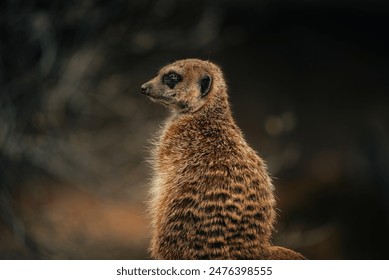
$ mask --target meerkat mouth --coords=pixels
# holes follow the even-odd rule
[[[165,105],[169,105],[173,103],[172,100],[172,98],[168,96],[160,95],[148,95],[148,96],[152,101],[157,103],[161,103]]]

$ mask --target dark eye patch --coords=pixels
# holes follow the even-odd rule
[[[171,73],[165,74],[162,78],[162,83],[167,85],[169,88],[173,89],[178,83],[182,81],[182,76],[174,72],[169,72]]]

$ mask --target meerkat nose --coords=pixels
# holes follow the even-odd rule
[[[149,95],[151,90],[151,86],[150,86],[146,83],[147,84],[143,84],[141,87],[141,90],[142,94]]]

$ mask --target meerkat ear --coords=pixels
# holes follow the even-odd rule
[[[209,92],[211,85],[212,81],[210,77],[209,76],[205,76],[201,79],[200,84],[200,89],[201,97],[205,97]]]

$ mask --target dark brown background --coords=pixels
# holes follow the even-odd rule
[[[296,249],[312,259],[389,259],[389,161],[388,104],[389,42],[388,38],[389,8],[385,1],[289,1],[273,0],[185,1],[165,0],[153,1],[95,0],[27,1],[5,0],[0,3],[0,259],[147,259],[148,226],[145,205],[150,169],[144,161],[148,154],[149,140],[167,114],[166,110],[140,95],[140,85],[155,75],[160,67],[181,58],[194,57],[213,60],[223,68],[228,82],[234,115],[250,144],[267,160],[277,188],[279,214],[278,231],[274,237],[274,243]]]

